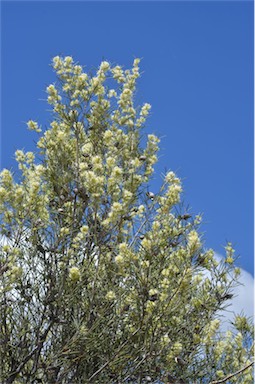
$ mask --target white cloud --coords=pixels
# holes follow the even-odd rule
[[[246,271],[242,269],[241,271],[241,275],[239,280],[242,285],[239,286],[235,288],[234,293],[237,296],[233,298],[233,302],[230,308],[228,309],[234,312],[239,313],[242,311],[248,316],[254,316],[254,279],[252,275]]]
[[[249,317],[254,318],[254,277],[248,272],[241,268],[241,273],[238,280],[239,280],[240,285],[234,288],[233,291],[234,296],[229,303],[230,304],[227,309],[223,313],[223,322],[224,320],[223,327],[224,330],[229,328],[229,321],[233,320],[234,316],[241,313]],[[222,256],[218,254],[215,254],[216,259],[222,259]]]

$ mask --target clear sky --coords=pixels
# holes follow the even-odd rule
[[[33,119],[46,126],[50,122],[45,87],[56,79],[49,65],[52,57],[56,55],[72,55],[76,61],[90,69],[99,65],[102,59],[130,68],[134,57],[142,57],[141,67],[143,74],[138,85],[137,103],[148,102],[152,105],[152,114],[145,129],[147,133],[153,132],[162,137],[159,163],[156,168],[157,174],[151,188],[156,192],[160,179],[160,173],[166,169],[175,171],[184,180],[184,200],[194,214],[203,213],[204,223],[202,228],[206,247],[213,247],[217,253],[223,254],[226,241],[232,241],[240,258],[238,264],[249,272],[253,272],[253,28],[253,1],[197,1],[114,2],[36,1],[25,2],[1,1],[2,41],[1,67],[2,115],[1,126],[1,168],[14,166],[13,153],[18,148],[33,149],[35,136],[26,129],[26,121]]]

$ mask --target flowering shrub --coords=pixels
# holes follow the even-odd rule
[[[180,207],[182,185],[180,179],[171,171],[165,174],[159,192],[150,192],[149,183],[157,157],[159,138],[153,134],[148,134],[145,145],[141,144],[142,131],[151,108],[148,103],[138,107],[133,103],[139,71],[139,59],[135,59],[130,71],[103,61],[95,74],[88,74],[69,57],[62,58],[58,56],[52,59],[57,81],[47,87],[48,101],[53,110],[50,128],[43,132],[37,122],[30,120],[27,124],[29,129],[38,133],[37,154],[16,150],[16,158],[22,175],[17,182],[9,170],[3,169],[0,176],[0,207],[2,240],[0,250],[0,322],[1,332],[0,355],[0,382],[5,383],[140,383],[148,382],[177,383],[219,383],[231,374],[231,383],[252,383],[252,324],[243,316],[237,316],[233,329],[225,335],[221,333],[219,311],[226,307],[239,272],[234,263],[234,252],[230,243],[226,247],[226,259],[220,263],[215,260],[213,250],[205,250],[199,231],[200,216],[194,217]]]

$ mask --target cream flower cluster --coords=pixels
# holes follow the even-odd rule
[[[200,248],[201,244],[198,233],[194,230],[193,230],[189,232],[188,237],[188,246],[193,252]]]
[[[81,274],[80,276],[80,271],[78,267],[71,267],[69,271],[69,277],[71,281],[76,282],[80,280]]]
[[[76,65],[71,57],[62,58],[58,56],[53,59],[53,67],[63,83],[63,90],[71,99],[70,106],[75,109],[69,111],[55,85],[51,84],[47,89],[49,96],[49,102],[53,104],[55,110],[68,124],[68,118],[73,126],[67,124],[69,131],[66,127],[61,128],[60,124],[53,122],[52,127],[55,132],[50,135],[47,131],[37,146],[45,150],[50,158],[50,151],[54,151],[61,141],[62,152],[70,153],[74,159],[76,150],[74,146],[76,141],[70,138],[73,128],[77,133],[77,124],[82,124],[78,119],[78,111],[84,103],[88,103],[87,123],[92,129],[85,136],[86,123],[83,129],[78,129],[81,140],[86,140],[82,150],[85,155],[90,155],[89,161],[81,160],[79,166],[82,179],[90,195],[97,199],[102,196],[105,186],[116,202],[120,197],[125,169],[128,168],[129,177],[125,177],[124,189],[133,194],[153,171],[153,166],[157,160],[156,154],[159,140],[155,135],[148,135],[148,142],[146,150],[142,155],[138,153],[134,157],[134,150],[138,144],[138,136],[134,133],[133,128],[141,126],[145,121],[151,107],[149,103],[145,103],[141,108],[138,115],[133,103],[133,97],[136,86],[136,81],[139,76],[139,59],[135,59],[132,70],[124,70],[119,66],[112,67],[106,60],[101,63],[95,76],[90,76],[82,71],[82,67]],[[102,147],[106,147],[106,156],[101,158],[93,157],[92,152],[100,134],[99,131],[103,120],[104,124]],[[107,95],[105,92],[107,79],[111,77],[122,85],[121,90],[111,88]],[[117,158],[120,148],[124,161],[121,167]],[[114,98],[117,102],[112,104],[109,99]],[[128,126],[128,130],[125,134],[123,128]],[[107,175],[107,179],[103,179],[103,174]],[[113,112],[108,114],[112,108]],[[124,197],[124,204],[127,198]]]
[[[29,120],[27,123],[27,125],[30,130],[34,130],[35,132],[39,133],[41,132],[41,128],[39,128],[38,123],[32,120]]]

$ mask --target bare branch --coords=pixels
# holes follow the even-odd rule
[[[214,381],[213,381],[209,384],[218,384],[223,383],[235,376],[243,372],[251,367],[254,363],[255,362],[252,362],[250,363],[241,369],[229,375],[222,379]]]

